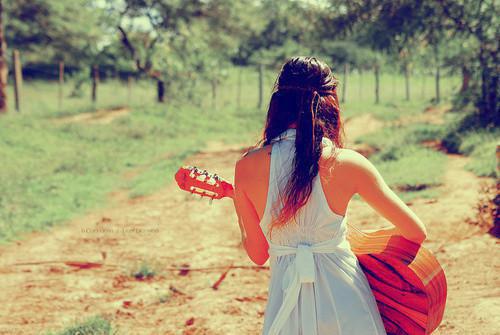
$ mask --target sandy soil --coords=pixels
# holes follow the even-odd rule
[[[57,330],[77,320],[100,313],[107,315],[118,329],[118,334],[260,334],[267,295],[269,272],[268,267],[257,267],[249,260],[240,243],[240,234],[231,200],[214,201],[211,206],[205,199],[194,198],[182,192],[172,183],[151,196],[129,200],[125,190],[118,190],[110,194],[110,201],[104,208],[47,231],[27,234],[19,241],[0,247],[0,298],[4,303],[0,305],[0,334],[37,334],[42,331]],[[434,334],[445,335],[481,334],[488,335],[498,334],[500,295],[500,282],[498,278],[499,258],[492,255],[498,248],[498,240],[486,233],[484,229],[468,223],[466,219],[474,217],[480,182],[493,183],[490,179],[478,178],[463,169],[466,159],[459,156],[449,156],[448,167],[439,199],[417,199],[410,204],[427,226],[429,237],[423,245],[433,251],[445,270],[449,289],[447,307],[442,324]],[[241,145],[227,146],[212,142],[207,150],[189,158],[186,163],[208,168],[232,180],[234,163],[242,153]],[[350,219],[369,230],[389,224],[360,200],[352,200],[349,209]],[[351,143],[354,137],[379,128],[382,124],[366,126],[371,117],[349,120],[346,127]],[[129,274],[138,270],[142,260],[157,272],[152,278],[139,280]],[[174,269],[180,266],[189,266],[192,270],[186,273]],[[220,283],[219,279],[232,264],[231,269]],[[219,281],[217,289],[212,288]]]

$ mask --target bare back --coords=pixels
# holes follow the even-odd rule
[[[351,198],[355,193],[355,185],[351,180],[348,165],[342,164],[342,160],[349,154],[350,149],[336,149],[339,153],[334,157],[332,157],[334,148],[331,144],[324,147],[322,155],[319,164],[319,173],[322,186],[330,208],[335,213],[344,216],[349,202]],[[246,192],[251,201],[254,205],[260,219],[262,218],[265,209],[269,182],[270,158],[272,145],[268,145],[251,152],[244,158],[248,167],[248,179],[253,182],[247,184]]]
[[[426,230],[424,225],[417,216],[395,193],[386,183],[374,165],[366,158],[354,150],[342,148],[335,148],[332,142],[328,140],[323,144],[321,157],[319,163],[319,175],[324,194],[331,211],[339,215],[345,216],[349,202],[353,195],[358,194],[375,210],[394,225],[393,233],[398,233],[420,244],[426,237]],[[266,205],[269,181],[271,144],[250,152],[236,163],[235,182],[240,190],[239,194],[247,199],[248,205],[240,206],[239,214],[242,218],[246,216],[250,222],[249,229],[241,228],[253,235],[258,235],[259,244],[265,244],[261,233],[254,231],[258,229],[258,221],[262,220]]]

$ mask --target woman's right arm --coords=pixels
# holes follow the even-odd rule
[[[348,161],[351,166],[350,171],[355,184],[355,192],[359,194],[367,203],[396,227],[387,230],[388,233],[393,232],[398,232],[406,238],[420,244],[427,238],[427,232],[425,226],[417,216],[398,196],[386,183],[377,169],[369,160],[359,153],[353,150],[349,150],[350,152]]]

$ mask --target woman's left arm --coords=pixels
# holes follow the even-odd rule
[[[260,220],[254,206],[245,192],[245,187],[249,181],[245,161],[244,163],[241,158],[236,164],[235,170],[234,191],[233,202],[238,217],[238,221],[241,233],[242,243],[250,259],[255,263],[259,265],[263,265],[269,257],[268,252],[268,243],[259,225]]]

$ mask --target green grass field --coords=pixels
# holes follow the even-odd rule
[[[133,84],[130,100],[126,83],[114,81],[100,83],[97,104],[90,103],[90,84],[82,86],[82,96],[70,98],[71,81],[64,88],[65,96],[61,108],[57,105],[58,87],[56,83],[42,82],[25,82],[22,94],[22,109],[20,113],[13,111],[11,90],[9,94],[10,112],[0,118],[0,150],[2,157],[0,176],[0,241],[8,241],[18,237],[21,232],[45,229],[61,223],[75,216],[105,205],[104,200],[107,193],[118,188],[127,188],[131,197],[149,194],[171,182],[173,174],[185,157],[204,147],[209,140],[248,142],[263,127],[267,105],[275,75],[270,71],[265,72],[264,105],[260,111],[257,107],[258,91],[258,77],[255,69],[242,69],[239,109],[237,100],[239,69],[229,70],[228,77],[218,86],[216,103],[217,109],[213,109],[211,85],[201,83],[197,85],[201,97],[197,103],[183,98],[174,99],[168,98],[165,104],[155,103],[155,86],[153,82],[145,81]],[[422,125],[417,129],[399,130],[390,134],[382,133],[367,137],[366,141],[383,149],[373,158],[391,185],[409,189],[416,185],[436,185],[442,173],[444,159],[443,155],[421,147],[416,140],[407,140],[412,133],[424,138],[427,131],[435,135],[438,130]],[[373,75],[365,73],[366,78],[353,73],[349,80],[347,100],[342,107],[344,118],[371,112],[382,120],[392,120],[402,116],[422,112],[432,97],[432,86],[417,86],[425,81],[415,78],[413,98],[409,102],[404,100],[403,78],[387,75],[381,76],[382,102],[374,106]],[[108,124],[76,123],[57,125],[52,122],[53,118],[117,106],[129,106],[131,113]],[[456,78],[444,78],[442,91],[444,97],[455,89]],[[123,173],[141,167],[141,172],[130,180],[123,179]],[[402,144],[409,147],[408,152],[397,147]],[[432,77],[428,77],[426,83],[432,83]],[[419,171],[415,162],[421,162]]]
[[[386,181],[403,199],[408,200],[417,197],[434,197],[438,194],[433,187],[440,185],[445,168],[446,154],[421,146],[421,142],[440,138],[445,130],[445,126],[418,123],[404,127],[386,127],[377,132],[362,137],[357,140],[358,143],[366,143],[377,149],[376,153],[370,158]]]

